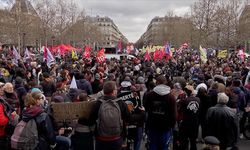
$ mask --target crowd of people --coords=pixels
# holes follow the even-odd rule
[[[140,56],[134,59],[111,59],[101,63],[97,63],[94,57],[90,60],[76,60],[60,59],[49,68],[45,62],[35,58],[25,61],[19,60],[16,66],[6,55],[0,61],[0,149],[36,149],[41,150],[54,149],[67,150],[71,149],[78,150],[115,150],[128,149],[139,150],[143,147],[142,143],[144,139],[149,150],[166,150],[170,148],[178,150],[197,150],[197,142],[204,142],[208,144],[202,149],[237,149],[238,138],[243,138],[243,132],[250,109],[250,78],[248,61],[238,57],[236,53],[232,53],[227,57],[222,59],[215,56],[209,56],[207,62],[202,63],[198,55],[187,49],[180,54],[174,54],[172,58],[166,60],[146,61]],[[88,117],[79,118],[72,130],[66,125],[58,126],[53,117],[51,106],[55,103],[75,103],[89,100],[91,95],[95,95],[95,100]],[[33,140],[26,142],[31,144],[22,145],[22,139],[28,130],[24,126],[20,132],[21,124],[34,132],[28,134],[34,135]],[[70,86],[74,77],[77,86]],[[198,138],[199,127],[201,127],[202,136]],[[68,130],[73,133],[68,136]]]

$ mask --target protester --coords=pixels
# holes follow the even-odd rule
[[[166,79],[163,75],[160,75],[160,76],[156,78],[156,87],[151,92],[147,94],[145,102],[145,108],[148,115],[146,123],[150,143],[149,144],[150,150],[164,149],[168,149],[170,142],[170,141],[172,134],[172,129],[174,128],[176,120],[177,114],[175,97],[170,94],[171,90],[170,87],[169,87],[165,85],[167,80]]]
[[[180,101],[180,113],[183,114],[183,117],[180,123],[179,131],[180,141],[180,149],[183,150],[189,147],[189,141],[190,143],[190,150],[197,150],[196,144],[196,140],[198,135],[199,121],[200,101],[200,99],[194,95],[195,93],[193,86],[189,85],[187,85],[184,89],[185,92],[187,96],[187,98]]]
[[[206,124],[205,135],[208,136],[213,136],[219,139],[220,142],[220,146],[221,150],[224,150],[230,147],[236,146],[237,142],[238,134],[238,126],[236,113],[234,112],[227,106],[226,105],[229,99],[229,97],[224,93],[219,93],[218,96],[218,103],[216,106],[209,108],[206,117]]]
[[[206,122],[207,111],[211,107],[220,107],[217,103],[219,93],[225,93],[229,98],[227,107],[223,105],[222,109],[226,108],[226,113],[229,107],[237,116],[237,121],[240,125],[240,132],[242,134],[250,106],[250,93],[248,89],[249,85],[248,79],[250,74],[247,66],[247,62],[239,59],[236,52],[232,52],[225,58],[218,58],[214,55],[207,55],[207,61],[202,60],[197,51],[189,49],[172,50],[171,56],[163,51],[164,55],[157,58],[154,52],[148,54],[154,56],[146,59],[143,56],[143,51],[137,57],[132,59],[122,58],[120,60],[114,59],[102,61],[96,55],[96,51],[91,51],[90,58],[76,59],[72,60],[71,51],[66,52],[50,64],[42,60],[38,53],[35,58],[30,58],[24,63],[21,57],[14,65],[15,58],[11,55],[7,55],[3,52],[4,55],[0,61],[0,96],[16,109],[18,114],[24,109],[24,98],[27,92],[32,93],[40,92],[39,96],[45,95],[47,100],[46,105],[41,107],[52,116],[50,116],[56,138],[52,140],[52,144],[65,145],[65,149],[69,148],[71,142],[66,134],[58,135],[59,128],[61,133],[69,127],[74,128],[76,132],[72,139],[72,145],[71,149],[88,149],[93,150],[95,144],[97,149],[102,149],[107,146],[118,146],[113,149],[120,149],[121,142],[125,145],[132,147],[136,150],[142,149],[143,144],[141,144],[144,124],[150,147],[153,149],[160,145],[160,149],[168,148],[169,140],[173,136],[174,149],[182,148],[187,150],[187,138],[191,143],[190,149],[195,149],[197,133],[197,122],[202,126],[202,137],[204,140],[207,131]],[[131,128],[125,130],[111,138],[104,135],[99,126],[101,107],[109,99],[113,99],[120,106],[122,122],[124,122],[122,128]],[[120,123],[120,119],[111,119],[107,116],[103,121],[110,121],[109,125],[116,123]],[[63,103],[63,109],[53,109],[53,103]],[[86,114],[91,113],[90,117],[87,115],[84,117],[77,113],[83,114],[83,110]],[[74,87],[70,86],[75,77],[76,81]],[[222,122],[221,128],[227,128],[226,123]],[[98,100],[93,102],[95,107],[90,106],[91,100]],[[89,106],[83,109],[82,101]],[[194,102],[194,105],[187,107],[189,102]],[[194,92],[190,85],[197,88]],[[231,138],[237,138],[238,135],[234,134]],[[96,129],[91,128],[97,123]],[[93,111],[88,113],[88,108]],[[147,110],[145,114],[143,107]],[[113,113],[114,116],[120,113]],[[56,126],[60,123],[64,125]],[[135,130],[130,130],[133,126]],[[242,83],[246,83],[244,87]],[[65,112],[65,116],[61,115]],[[121,141],[127,139],[127,141]]]
[[[93,108],[90,115],[90,122],[94,123],[97,119],[100,122],[97,122],[96,137],[96,150],[121,150],[123,141],[122,135],[123,127],[123,121],[127,122],[129,121],[129,117],[130,115],[126,104],[121,100],[117,101],[117,90],[116,83],[112,81],[108,81],[104,83],[103,90],[104,95],[103,99],[99,99],[96,104]],[[117,112],[111,114],[111,112],[107,114],[106,115],[105,111],[110,111],[107,109],[108,110],[103,110],[105,105],[116,105],[112,107],[112,111]],[[114,120],[115,117],[118,120]],[[105,106],[107,107],[111,107],[112,106]],[[109,103],[114,103],[112,104],[107,104]],[[103,118],[105,116],[108,118]],[[103,119],[105,120],[100,120]],[[115,127],[117,128],[112,128]]]

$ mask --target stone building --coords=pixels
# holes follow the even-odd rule
[[[15,45],[18,47],[22,48],[28,46],[37,46],[39,41],[41,31],[40,26],[40,18],[31,4],[28,0],[16,0],[11,9],[10,10],[4,9],[5,10],[0,10],[0,40],[3,44],[4,45]]]

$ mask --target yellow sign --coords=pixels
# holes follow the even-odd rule
[[[227,56],[227,52],[228,54],[227,50],[219,50],[217,57],[220,58],[226,58]]]

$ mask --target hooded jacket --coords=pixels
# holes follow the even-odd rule
[[[176,120],[177,116],[177,112],[176,103],[174,96],[170,94],[171,88],[165,85],[157,85],[145,98],[145,108],[147,113],[148,111],[147,127],[150,129],[161,131],[168,131],[172,128],[174,127]]]
[[[50,145],[53,145],[55,141],[56,137],[54,133],[54,132],[53,128],[52,123],[47,113],[46,114],[42,108],[43,107],[38,106],[34,106],[34,107],[24,109],[22,116],[22,120],[26,122],[27,122],[30,120],[35,118],[35,120],[37,124],[38,133],[39,139],[38,149],[40,150],[49,149]]]
[[[93,93],[92,87],[90,83],[90,82],[85,79],[81,79],[77,81],[77,85],[79,89],[86,91],[88,95],[94,94]]]

